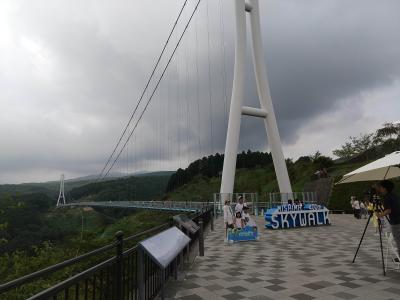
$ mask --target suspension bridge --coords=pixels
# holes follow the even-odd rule
[[[268,83],[261,37],[259,0],[238,0],[229,2],[231,14],[228,18],[234,22],[234,47],[228,46],[226,19],[226,1],[185,0],[182,5],[164,42],[141,92],[121,133],[116,136],[116,141],[95,182],[105,181],[112,171],[124,171],[129,174],[143,170],[167,170],[185,167],[194,159],[214,154],[216,150],[224,153],[219,206],[233,194],[237,154],[240,147],[240,132],[242,115],[262,119],[267,135],[280,192],[288,195],[292,194]],[[137,245],[124,250],[125,244],[159,232],[171,226],[166,224],[124,240],[122,233],[118,233],[114,243],[7,283],[0,285],[0,293],[18,289],[24,285],[72,265],[81,263],[90,257],[106,255],[111,249],[115,249],[115,255],[96,265],[34,295],[30,299],[81,299],[154,299],[162,289],[167,278],[176,275],[178,266],[182,266],[192,251],[184,251],[162,270],[152,256],[141,253]],[[153,201],[83,202],[67,203],[64,194],[64,182],[62,177],[57,207],[81,206],[133,208],[192,212],[191,219],[198,225],[198,231],[189,235],[194,243],[198,241],[200,255],[204,255],[203,226],[209,225],[213,228],[212,208],[206,203]],[[259,102],[256,107],[243,105],[245,95],[247,35],[250,30],[251,54]],[[233,71],[227,62],[234,57]],[[220,136],[226,136],[225,145],[221,145]],[[249,31],[247,27],[247,16],[249,20]],[[227,100],[231,90],[231,101]]]
[[[214,206],[208,202],[194,202],[190,201],[186,202],[174,201],[105,201],[99,201],[97,202],[77,202],[60,205],[59,204],[58,208],[74,207],[89,207],[110,208],[133,209],[140,209],[162,211],[169,211],[184,212],[193,213],[197,212],[204,211]]]
[[[260,231],[260,240],[242,247],[223,242],[224,237],[238,232],[237,227],[229,232],[225,223],[217,219],[216,208],[233,197],[237,154],[248,142],[245,135],[240,136],[243,116],[249,116],[261,120],[265,129],[279,188],[279,204],[285,203],[296,194],[292,189],[285,162],[273,104],[270,94],[261,36],[259,1],[185,0],[171,21],[172,25],[161,47],[138,98],[132,100],[134,104],[128,119],[115,139],[95,182],[99,183],[109,179],[112,171],[123,172],[127,175],[142,171],[167,170],[185,168],[195,159],[214,155],[216,151],[224,153],[221,184],[216,202],[132,201],[131,197],[123,201],[81,202],[68,202],[64,194],[64,175],[61,179],[57,207],[98,207],[127,208],[184,212],[187,216],[177,216],[166,223],[128,237],[119,232],[115,233],[115,240],[109,244],[5,283],[0,284],[0,297],[6,299],[107,299],[115,300],[164,298],[165,292],[172,299],[397,299],[400,291],[399,276],[389,273],[387,277],[378,275],[381,265],[375,256],[379,252],[378,243],[371,240],[365,241],[364,257],[368,264],[351,264],[354,233],[362,230],[360,223],[348,215],[337,215],[332,218],[336,226],[318,227],[320,213],[327,217],[326,207],[323,212],[318,206],[308,205],[308,211],[293,204],[279,206],[270,214],[271,226],[289,228],[300,221],[301,230]],[[248,32],[250,36],[251,61],[259,101],[255,104],[244,103],[246,83]],[[178,272],[194,262],[196,267],[188,271],[184,281],[178,279]],[[259,229],[265,225],[264,219],[255,217]],[[30,289],[33,282],[39,282],[42,287]],[[257,226],[249,226],[252,233],[257,232]],[[235,29],[232,35],[227,31],[231,28]],[[327,181],[325,185],[330,186],[333,182]],[[234,35],[234,43],[228,39]],[[386,256],[388,262],[389,241]],[[383,261],[382,239],[381,252]],[[196,255],[201,257],[194,261]]]
[[[233,194],[237,155],[240,148],[240,135],[243,116],[261,119],[264,123],[270,149],[280,192],[284,194],[291,194],[292,190],[283,152],[267,78],[266,67],[261,37],[260,16],[258,1],[236,1],[228,10],[234,14],[234,52],[227,51],[226,24],[226,10],[223,1],[193,1],[185,0],[181,7],[142,90],[121,133],[116,136],[116,141],[95,181],[100,182],[106,180],[112,171],[124,172],[128,175],[143,170],[167,170],[187,167],[193,159],[214,155],[217,150],[224,153],[220,193],[226,195]],[[243,104],[245,93],[247,32],[250,32],[251,55],[259,101],[251,107]],[[64,183],[62,178],[57,206],[65,206]],[[229,70],[227,58],[234,58],[233,74]],[[110,206],[115,204],[103,202],[102,206]],[[226,136],[224,146],[220,136]],[[246,22],[247,15],[249,20],[249,31]],[[228,89],[232,89],[230,102]],[[151,203],[141,207],[151,208]],[[221,198],[221,204],[226,200]],[[153,209],[162,209],[158,206]],[[122,199],[128,201],[133,199]]]

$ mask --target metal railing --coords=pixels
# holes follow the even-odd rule
[[[268,193],[268,198],[271,203],[276,203],[283,204],[288,203],[289,199],[290,200],[294,201],[296,199],[305,203],[317,203],[317,193],[315,192],[299,192],[285,193],[281,193],[275,192],[277,193]]]
[[[244,193],[214,193],[213,197],[214,215],[218,215],[222,214],[223,207],[225,202],[225,200],[229,199],[231,201],[231,205],[234,206],[237,202],[239,195],[243,197],[245,203],[247,203],[250,207],[255,209],[257,208],[258,198],[258,194],[256,193],[242,192]]]
[[[78,202],[70,203],[63,205],[59,205],[58,208],[67,207],[85,206],[90,207],[98,207],[135,208],[145,209],[160,210],[177,211],[181,211],[196,212],[201,211],[208,207],[211,204],[208,202],[184,201],[102,201],[100,202]]]
[[[32,300],[53,299],[108,299],[112,300],[139,299],[137,276],[138,272],[138,251],[136,243],[145,238],[173,226],[172,221],[123,239],[123,232],[117,232],[113,243],[79,256],[0,285],[0,299],[28,299]],[[175,263],[170,265],[164,273],[165,279],[160,277],[160,268],[146,255],[144,259],[144,295],[141,295],[140,299],[153,299],[160,291],[164,282],[177,271],[177,266],[183,264],[183,256],[189,256],[190,249],[198,240],[200,256],[204,250],[204,243],[201,231],[191,237],[190,247],[182,253],[182,258],[177,257]],[[109,256],[98,263],[34,295],[23,295],[18,293],[26,285],[50,276],[56,272],[64,270],[68,273],[67,267],[87,262],[88,259],[97,256]],[[191,217],[196,222],[205,227],[212,220],[212,211],[211,207]],[[125,244],[134,243],[136,244],[124,251]]]
[[[289,199],[293,201],[296,199],[304,203],[311,204],[318,204],[316,192],[303,192],[281,193],[266,193],[262,199],[266,199],[268,201],[259,201],[259,197],[257,193],[249,193],[214,193],[213,203],[215,215],[220,215],[222,212],[223,203],[228,199],[231,201],[232,209],[235,205],[239,196],[242,196],[247,204],[250,208],[251,213],[255,215],[259,215],[264,213],[267,209],[275,207],[287,203]]]

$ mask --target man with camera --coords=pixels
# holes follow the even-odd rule
[[[391,227],[393,238],[397,245],[398,252],[400,252],[400,201],[398,197],[393,193],[394,185],[390,180],[384,180],[380,182],[378,187],[378,191],[382,194],[384,202],[384,210],[376,215],[380,217],[388,216]]]

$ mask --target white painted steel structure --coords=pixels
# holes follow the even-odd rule
[[[64,174],[62,174],[60,178],[60,187],[59,196],[57,202],[57,206],[61,205],[65,205],[66,204],[64,190]]]
[[[264,122],[270,147],[278,183],[279,187],[281,193],[292,193],[291,186],[285,161],[273,106],[270,94],[263,52],[260,24],[259,4],[258,0],[250,0],[246,3],[245,0],[235,0],[234,6],[235,8],[235,61],[233,85],[225,151],[222,179],[220,192],[229,194],[233,192],[237,155],[239,140],[241,120],[241,114],[264,118]],[[249,13],[250,20],[252,51],[252,58],[256,81],[258,94],[261,108],[242,107],[242,103],[244,96],[245,64],[246,46],[246,12]]]

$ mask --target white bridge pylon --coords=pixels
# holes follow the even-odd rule
[[[269,88],[262,44],[260,23],[259,0],[250,0],[246,3],[245,0],[235,0],[234,6],[235,10],[235,60],[234,75],[230,109],[226,143],[221,186],[221,194],[229,194],[233,193],[237,155],[239,142],[241,120],[241,116],[244,115],[263,118],[271,151],[272,156],[279,188],[281,193],[292,193],[290,181],[284,157],[272,101]],[[255,108],[242,106],[244,95],[245,73],[246,39],[246,13],[248,13],[250,18],[250,24],[252,51],[252,59],[260,104],[260,108]]]
[[[59,195],[57,203],[56,207],[57,206],[64,205],[66,204],[64,190],[64,174],[62,174],[60,178],[60,188]]]

